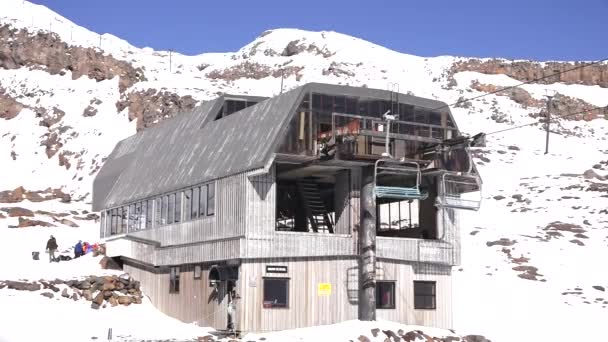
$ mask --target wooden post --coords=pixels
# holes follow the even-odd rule
[[[358,316],[359,320],[369,321],[376,320],[376,300],[375,296],[376,284],[375,278],[376,260],[376,204],[374,192],[374,167],[362,167],[362,178],[360,198],[361,200],[361,216],[359,232],[359,251],[360,255],[359,266],[359,281]]]

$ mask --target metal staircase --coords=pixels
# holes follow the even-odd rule
[[[297,182],[298,189],[301,195],[309,223],[313,232],[334,233],[332,218],[328,214],[319,189],[317,184],[310,180],[302,179]]]

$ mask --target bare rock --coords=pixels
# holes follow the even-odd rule
[[[100,308],[100,305],[95,302],[94,302],[92,303],[91,304],[91,308],[97,310]]]
[[[54,294],[49,292],[44,292],[39,295],[46,297],[50,299],[53,299],[54,298]]]
[[[12,289],[20,291],[37,291],[41,289],[41,284],[37,283],[31,283],[19,281],[5,281],[4,284],[8,289]]]
[[[371,342],[369,338],[363,335],[361,335],[358,337],[358,341],[361,342]]]
[[[95,297],[92,302],[98,305],[100,305],[102,304],[104,300],[104,296],[103,292],[99,292]]]
[[[118,299],[118,303],[122,305],[130,305],[132,301],[131,302],[131,297],[127,296],[119,296]]]
[[[77,293],[75,292],[73,293],[72,294],[71,299],[74,301],[78,301],[79,299],[79,297]]]
[[[92,291],[85,289],[84,291],[83,289],[82,296],[88,301],[92,301]]]
[[[121,270],[121,269],[120,265],[110,257],[104,256],[99,262],[102,269]]]
[[[117,306],[118,304],[118,300],[114,297],[110,297],[108,300],[109,304],[113,307]]]
[[[466,342],[491,342],[491,340],[489,340],[483,336],[481,335],[468,335],[463,337],[463,341]]]
[[[574,239],[569,241],[570,242],[577,245],[582,246],[586,245],[581,241],[577,239]]]
[[[19,115],[22,110],[27,107],[25,105],[19,102],[7,94],[4,89],[0,87],[0,119],[10,120],[14,118]]]
[[[95,116],[98,112],[98,110],[94,107],[90,105],[84,109],[83,116],[86,117],[91,117]]]
[[[513,245],[518,242],[515,240],[511,240],[507,238],[501,238],[501,239],[496,241],[492,241],[486,242],[486,245],[489,247],[497,245],[502,246],[513,246]]]
[[[69,296],[67,288],[64,288],[61,294],[62,297],[66,298],[70,298],[70,294]]]
[[[602,286],[596,285],[595,286],[591,286],[595,289],[599,291],[600,291],[604,292],[605,290],[606,289]]]
[[[605,180],[605,177],[602,176],[596,173],[595,170],[591,169],[589,169],[583,173],[583,177],[586,179],[592,179]]]
[[[23,208],[19,207],[11,207],[9,208],[4,208],[0,209],[1,210],[6,211],[9,217],[34,217],[34,212],[28,209]]]
[[[30,227],[38,226],[45,227],[56,227],[53,224],[43,221],[26,219],[26,218],[19,217],[18,222],[18,226],[19,228]]]

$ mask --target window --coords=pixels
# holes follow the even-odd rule
[[[188,221],[191,219],[192,215],[192,206],[191,208],[192,200],[192,189],[189,189],[184,192],[184,221]]]
[[[117,234],[118,220],[117,210],[116,208],[111,210],[111,235],[113,235]]]
[[[161,225],[161,198],[157,198],[155,199],[154,208],[154,213],[155,227],[157,227]]]
[[[135,204],[131,204],[128,208],[128,226],[127,231],[132,231],[136,230],[136,206]]]
[[[175,215],[174,222],[179,222],[181,221],[182,209],[182,192],[178,192],[176,195],[175,202]]]
[[[168,224],[172,224],[175,220],[174,221],[175,213],[175,194],[170,194],[168,197],[168,211],[167,222]]]
[[[162,199],[161,218],[161,225],[165,225],[167,223],[168,209],[168,196],[163,196]]]
[[[436,309],[436,283],[433,281],[414,281],[414,309]]]
[[[140,226],[140,229],[144,229],[146,228],[147,216],[147,201],[143,201],[141,204]]]
[[[207,185],[204,185],[200,187],[200,193],[199,210],[200,216],[203,217],[206,215],[207,209]]]
[[[198,187],[195,187],[193,190],[192,205],[192,219],[194,219],[198,218],[199,214],[199,204],[198,206],[199,201],[199,197],[200,191]]]
[[[209,216],[214,215],[215,209],[215,188],[214,183],[209,183],[207,187],[208,188],[207,193],[207,209],[206,214]]]
[[[180,272],[179,267],[171,267],[170,270],[170,288],[169,292],[172,293],[179,293],[180,283]]]
[[[289,278],[263,278],[263,308],[288,308],[289,288]]]
[[[376,286],[376,308],[381,309],[395,309],[395,281],[377,281]]]
[[[146,224],[145,228],[150,229],[148,228],[152,228],[153,212],[153,200],[148,200],[147,203],[146,219]]]
[[[194,279],[201,279],[202,277],[202,270],[200,265],[195,265],[194,267],[194,271],[193,273]]]

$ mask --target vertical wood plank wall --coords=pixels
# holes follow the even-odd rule
[[[241,264],[238,287],[241,298],[237,303],[239,329],[246,331],[271,331],[310,326],[331,324],[346,320],[357,319],[358,275],[358,267],[356,258],[293,258],[262,259]],[[396,309],[377,309],[377,318],[410,324],[432,326],[444,328],[452,328],[452,316],[450,267],[427,264],[419,264],[386,260],[380,260],[377,265],[377,279],[396,281]],[[264,277],[289,278],[289,308],[263,308],[263,281]],[[416,280],[430,280],[436,282],[436,310],[414,310],[414,287],[412,283]],[[287,266],[289,272],[285,274],[266,273],[266,265]],[[318,296],[318,283],[331,283],[332,293],[328,296]]]
[[[218,328],[225,328],[227,316],[226,306],[227,300],[225,287],[220,288],[218,292],[213,292],[209,286],[208,276],[209,272],[209,267],[202,266],[201,279],[193,279],[194,266],[180,266],[180,290],[178,294],[169,293],[170,280],[169,273],[169,268],[151,268],[131,263],[125,262],[123,270],[141,282],[142,289],[149,298],[155,307],[164,313],[187,323],[197,322],[200,326],[210,326]]]

